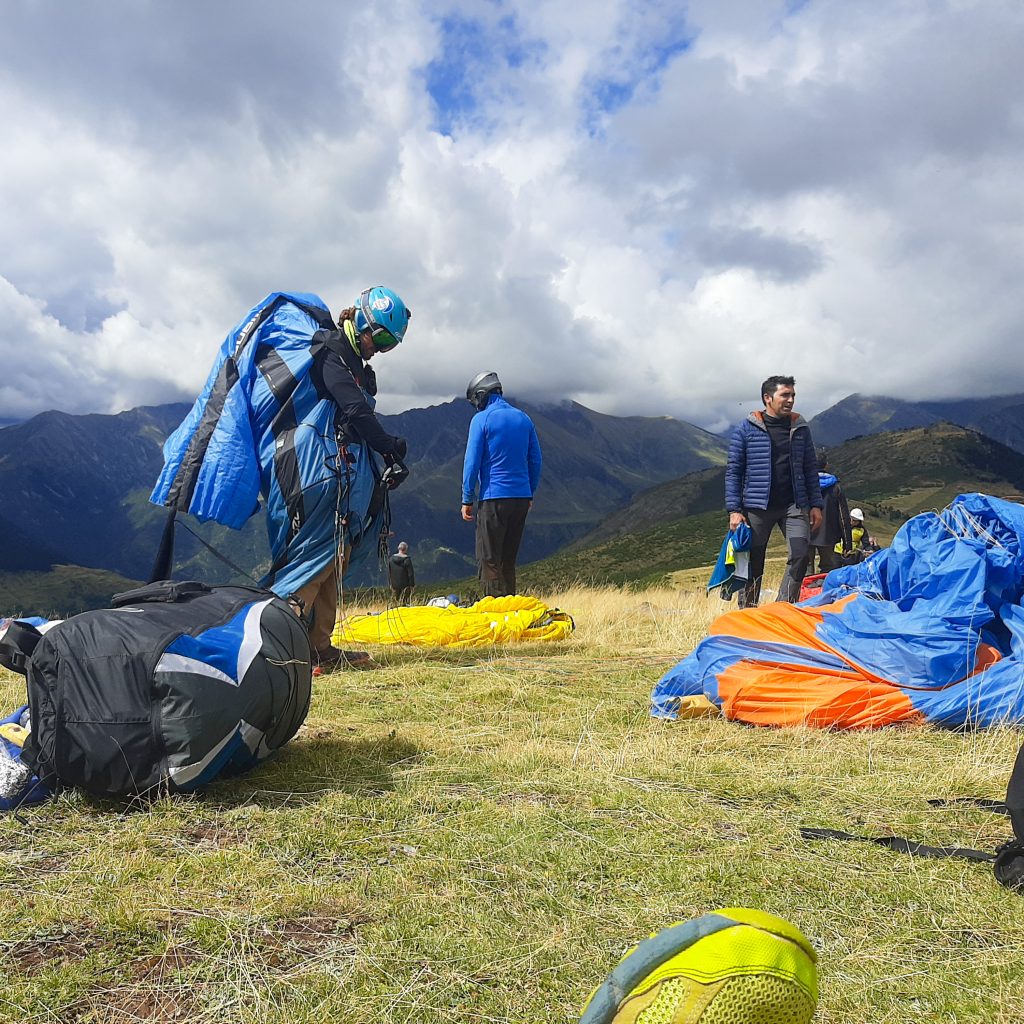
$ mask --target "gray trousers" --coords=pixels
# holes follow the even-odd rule
[[[751,530],[751,543],[748,586],[738,595],[739,607],[754,607],[758,603],[764,567],[766,549],[773,529],[776,525],[784,536],[787,546],[787,565],[776,600],[793,603],[798,600],[801,586],[807,568],[810,552],[809,539],[810,535],[808,511],[793,504],[763,510],[743,509]]]

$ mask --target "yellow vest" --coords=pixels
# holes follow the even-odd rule
[[[853,549],[860,547],[866,534],[866,527],[862,526],[856,526],[851,529],[852,545]],[[844,549],[842,539],[835,546],[835,553],[842,554]]]

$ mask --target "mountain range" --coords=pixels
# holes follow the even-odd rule
[[[622,543],[633,553],[618,552],[607,579],[636,579],[636,564],[667,565],[682,554],[672,537],[686,533],[686,560],[698,565],[720,530],[726,438],[667,417],[618,417],[601,414],[574,403],[547,406],[522,405],[535,420],[544,450],[545,472],[524,544],[520,563],[548,560],[569,572],[588,562],[580,555]],[[0,574],[5,574],[0,596],[17,592],[19,573],[51,574],[54,566],[84,567],[88,572],[61,570],[84,593],[110,575],[110,587],[148,576],[166,514],[147,500],[162,463],[161,444],[189,410],[184,404],[138,408],[112,416],[49,412],[0,430]],[[980,489],[1012,494],[1024,490],[1024,396],[939,403],[916,403],[853,394],[811,420],[816,442],[829,446],[832,463],[858,501],[906,516],[927,507],[939,507],[960,489]],[[392,497],[394,539],[411,543],[420,582],[469,576],[474,569],[472,528],[458,517],[462,457],[472,407],[460,400],[382,418],[386,430],[409,439],[411,477]],[[269,562],[262,518],[258,514],[241,532],[189,520],[178,532],[174,575],[221,582],[235,576],[193,533],[256,577]],[[354,583],[382,583],[382,576],[371,572]],[[947,422],[954,413],[963,427]]]
[[[957,493],[980,491],[1013,500],[1024,500],[1024,455],[974,430],[943,421],[924,427],[857,436],[829,450],[829,467],[841,481],[851,507],[859,505],[865,510],[871,533],[886,542],[904,520],[921,512],[942,509]],[[728,525],[724,507],[724,468],[715,466],[639,492],[628,504],[563,551],[524,567],[519,575],[526,586],[550,590],[576,581],[625,584],[659,582],[672,572],[713,563]]]
[[[0,548],[0,572],[45,571],[57,563],[109,570],[131,579],[147,579],[167,513],[147,501],[162,464],[161,444],[189,410],[187,405],[175,404],[134,409],[114,416],[46,413],[0,431],[0,525],[5,539]],[[724,460],[725,440],[698,428],[669,418],[617,417],[601,414],[574,403],[551,406],[524,406],[538,427],[545,459],[542,487],[523,548],[523,560],[544,557],[595,527],[607,513],[627,502],[638,489]],[[464,574],[473,567],[473,529],[459,517],[462,459],[472,407],[462,400],[381,418],[386,431],[408,438],[411,477],[392,497],[392,525],[397,538],[411,543],[420,580]],[[269,563],[262,516],[255,516],[241,532],[190,521],[177,535],[175,575],[220,581],[232,573],[187,531],[191,530],[252,575],[262,574]]]
[[[666,417],[619,417],[602,414],[573,402],[541,407],[511,399],[532,417],[541,440],[544,463],[542,481],[521,550],[522,562],[544,557],[594,528],[610,512],[626,503],[639,490],[706,466],[725,463],[726,440],[685,422]],[[473,528],[460,518],[462,462],[473,407],[464,399],[381,418],[386,430],[409,440],[410,481],[392,495],[393,528],[397,540],[408,540],[414,554],[418,578],[439,579],[462,575],[475,568]]]

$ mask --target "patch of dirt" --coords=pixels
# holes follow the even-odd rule
[[[749,838],[749,834],[737,825],[731,822],[716,822],[711,829],[717,838],[733,841],[743,841]]]
[[[295,739],[302,739],[310,741],[325,740],[334,738],[337,734],[338,729],[330,727],[318,725],[312,725],[307,721],[300,728],[296,734]],[[355,731],[353,727],[348,731]]]
[[[154,981],[161,982],[190,968],[202,964],[208,956],[200,950],[184,945],[171,944],[162,954],[152,954],[139,957],[129,962],[128,967],[133,978],[138,981]]]
[[[59,874],[66,871],[72,858],[64,857],[46,852],[16,851],[9,854],[4,855],[1,862],[4,866],[18,873],[25,881]]]
[[[204,966],[209,964],[210,953],[174,939],[168,924],[158,927],[170,942],[163,953],[132,952],[122,936],[101,935],[96,925],[87,922],[7,943],[0,942],[0,961],[26,976],[99,954],[112,964],[101,968],[106,980],[94,985],[87,994],[61,1010],[60,1019],[70,1024],[191,1024],[209,1020],[210,1005],[205,997],[209,984],[201,980]],[[369,919],[350,908],[340,908],[292,917],[284,917],[244,929],[240,935],[245,956],[262,961],[263,966],[279,973],[313,966],[318,962],[350,958],[356,953],[358,928]]]
[[[244,844],[247,838],[243,832],[236,828],[229,827],[215,821],[208,821],[198,823],[182,832],[182,837],[185,842],[203,849],[223,849]]]
[[[358,926],[366,919],[355,920],[352,916],[329,916],[322,913],[274,920],[250,935],[263,951],[265,963],[277,969],[287,969],[319,959],[354,955],[356,951],[356,935]]]
[[[46,967],[51,967],[84,959],[104,944],[95,934],[92,925],[83,925],[76,929],[62,928],[40,933],[30,938],[15,940],[10,943],[0,943],[0,959],[12,964],[17,971],[27,974],[36,972]]]
[[[953,930],[950,934],[952,941],[971,948],[1001,948],[1006,944],[1005,939],[997,929],[983,930],[978,930],[968,927]]]
[[[459,796],[480,797],[480,788],[466,784],[460,784],[456,783],[447,785],[441,788],[441,792],[446,795]]]
[[[58,874],[66,870],[69,862],[67,858],[55,856],[43,856],[36,859],[23,862],[19,867],[35,875],[41,876]]]
[[[133,979],[139,981],[158,980],[186,969],[189,965],[200,961],[204,954],[187,946],[171,944],[163,954],[147,954],[132,956],[123,935],[103,935],[93,922],[79,922],[73,927],[65,927],[39,933],[32,937],[0,944],[0,957],[24,973],[33,973],[43,968],[54,967],[81,960],[93,955],[118,951],[117,963],[125,966]]]
[[[511,792],[494,797],[495,803],[505,806],[512,806],[525,804],[529,806],[540,807],[552,807],[564,805],[570,801],[558,795],[533,792]]]
[[[152,1024],[192,1024],[200,1018],[200,1004],[193,991],[185,986],[154,989],[150,986],[128,985],[95,990],[91,993],[89,1005],[78,1004],[67,1011],[69,1020],[75,1024],[137,1024],[143,1020]]]
[[[196,984],[189,979],[194,970],[209,959],[202,951],[183,945],[171,945],[161,954],[147,954],[123,960],[124,979],[93,988],[85,998],[79,1000],[65,1011],[65,1018],[74,1024],[137,1024],[142,1021],[158,1024],[192,1024],[202,1019],[202,984]]]

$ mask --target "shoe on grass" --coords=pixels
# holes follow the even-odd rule
[[[810,1024],[818,999],[816,952],[797,927],[774,915],[743,908],[726,908],[689,922],[676,924],[644,940],[625,955],[603,984],[593,992],[584,1009],[580,1024]]]
[[[356,668],[365,668],[374,667],[376,663],[368,652],[360,651],[347,651],[331,646],[320,651],[315,652],[314,659],[322,671],[329,671],[339,667]]]

